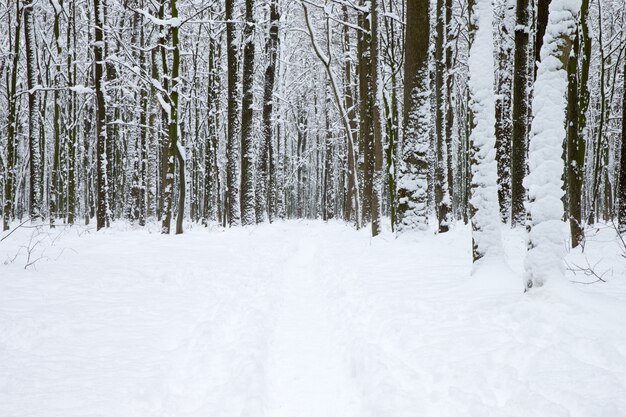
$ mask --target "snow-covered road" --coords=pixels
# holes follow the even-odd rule
[[[519,233],[505,236],[512,272],[496,270],[480,278],[470,277],[469,229],[460,227],[445,235],[414,234],[395,239],[389,233],[371,241],[366,230],[357,232],[342,223],[290,222],[227,231],[195,229],[181,236],[164,236],[144,231],[114,229],[103,233],[79,233],[78,229],[33,235],[24,229],[0,244],[0,298],[0,417],[171,417],[346,417],[463,416],[626,417],[626,286],[622,263],[611,261],[615,272],[612,282],[558,292],[555,288],[522,295],[519,269],[525,243]],[[614,260],[618,250],[605,244],[595,250],[591,241],[586,253]],[[35,264],[24,271],[30,243]]]

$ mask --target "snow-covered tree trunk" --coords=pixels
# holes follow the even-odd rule
[[[16,154],[15,154],[17,130],[17,101],[16,92],[18,76],[19,58],[20,52],[22,21],[21,16],[23,12],[23,7],[20,2],[16,2],[16,23],[12,53],[13,55],[10,80],[7,84],[7,97],[8,101],[7,124],[6,176],[4,187],[3,231],[9,230],[14,214],[15,187],[16,177]]]
[[[430,93],[428,59],[430,23],[429,18],[429,0],[408,0],[407,5],[407,13],[404,97],[404,140],[402,146],[402,156],[398,171],[397,193],[398,193],[398,232],[414,229],[424,230],[427,226],[428,174],[429,170],[428,153],[430,142]]]
[[[383,180],[383,168],[382,129],[381,110],[382,94],[380,84],[383,82],[379,74],[380,39],[379,22],[379,9],[378,0],[371,0],[371,58],[369,71],[372,82],[373,91],[371,93],[372,117],[373,129],[372,160],[373,164],[372,171],[372,187],[370,199],[371,203],[370,206],[372,226],[372,236],[377,236],[381,230],[381,211]]]
[[[253,225],[256,221],[255,209],[254,182],[254,144],[252,130],[253,108],[254,61],[255,57],[254,32],[255,21],[253,16],[254,6],[254,0],[245,0],[245,23],[243,31],[243,60],[242,64],[243,70],[242,85],[243,89],[241,127],[241,182],[240,186],[241,192],[241,220],[243,225]]]
[[[96,213],[98,230],[109,225],[109,189],[107,171],[107,152],[106,148],[107,138],[106,120],[105,93],[104,31],[104,15],[103,6],[100,0],[94,0],[95,29],[95,34],[93,46],[94,52],[96,103],[96,115],[95,132],[97,140],[96,150],[97,168],[97,206]]]
[[[562,157],[565,134],[564,120],[568,82],[566,70],[581,4],[579,0],[552,0],[549,10],[549,16],[541,52],[541,57],[534,88],[534,96],[532,106],[533,118],[529,148],[529,173],[524,182],[529,198],[529,221],[528,250],[525,261],[525,289],[541,286],[549,279],[557,278],[563,274],[564,241],[563,228],[562,178],[564,166]]]
[[[451,209],[450,191],[448,187],[449,183],[448,178],[448,158],[449,158],[447,145],[448,141],[446,126],[445,122],[446,110],[448,105],[447,100],[446,86],[444,78],[446,66],[444,55],[446,38],[445,23],[445,13],[446,11],[443,0],[437,0],[435,46],[435,93],[434,97],[435,105],[435,133],[436,137],[435,166],[435,201],[439,233],[448,232],[451,221],[450,215]]]
[[[527,168],[528,117],[529,113],[528,92],[529,74],[529,37],[530,31],[529,0],[517,0],[516,9],[515,44],[513,85],[512,124],[511,171],[511,222],[512,226],[523,224],[525,216],[524,202],[526,201],[526,195],[523,183]]]
[[[270,204],[273,200],[270,195],[274,190],[268,189],[270,166],[272,163],[273,144],[272,135],[273,128],[272,123],[272,117],[274,105],[273,100],[274,88],[276,73],[276,66],[279,36],[279,17],[278,0],[272,0],[270,6],[270,24],[269,33],[266,44],[267,63],[264,76],[263,114],[262,116],[263,130],[258,153],[258,165],[256,187],[255,193],[256,201],[256,219],[257,223],[264,222],[267,215],[271,222],[273,214],[273,207],[270,208]]]
[[[228,81],[227,79],[227,133],[226,156],[227,160],[226,173],[226,212],[229,225],[235,226],[240,224],[239,184],[239,167],[240,149],[237,131],[238,129],[238,117],[237,112],[238,104],[238,90],[237,86],[238,74],[237,53],[238,47],[235,38],[235,32],[236,24],[234,20],[234,0],[225,0],[226,26],[227,60]]]
[[[618,210],[618,219],[619,231],[622,233],[626,232],[626,59],[624,60],[623,83],[622,113],[621,146],[621,150],[619,170],[619,182],[618,197],[619,201]]]
[[[469,78],[470,110],[472,114],[472,119],[470,137],[471,183],[470,211],[472,227],[473,255],[474,263],[484,257],[498,254],[501,248],[497,177],[495,125],[494,69],[492,20],[493,14],[490,0],[477,0],[476,2],[470,1],[470,27]]]
[[[35,34],[34,19],[35,11],[32,9],[36,6],[33,0],[28,0],[24,2],[24,12],[23,10],[26,51],[27,83],[29,91],[28,96],[28,104],[29,108],[28,115],[29,160],[30,172],[30,194],[29,209],[32,222],[42,218],[43,196],[43,171],[42,150],[40,144],[40,126],[38,94],[37,90],[39,86],[39,71],[37,65],[37,48]]]
[[[511,190],[511,178],[512,106],[512,82],[513,78],[512,67],[514,45],[513,41],[515,4],[513,0],[501,0],[497,10],[498,21],[497,26],[497,32],[499,36],[499,41],[496,52],[498,59],[496,74],[496,150],[496,158],[498,166],[498,196],[502,221],[506,223],[510,220]]]

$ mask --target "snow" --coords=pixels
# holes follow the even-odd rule
[[[188,227],[184,235],[161,236],[155,223],[140,231],[120,222],[104,232],[78,227],[41,230],[21,228],[0,243],[0,278],[0,415],[4,417],[85,416],[264,416],[268,417],[471,416],[614,417],[626,415],[626,263],[610,227],[588,235],[585,251],[568,254],[568,264],[596,264],[608,282],[590,285],[547,285],[541,290],[524,294],[521,279],[525,249],[524,231],[504,229],[504,249],[510,269],[493,264],[480,278],[471,275],[471,227],[456,225],[449,233],[406,232],[397,239],[388,231],[375,239],[340,222],[297,221],[234,229]],[[29,251],[34,264],[24,270]],[[569,278],[584,281],[590,278],[569,274]]]

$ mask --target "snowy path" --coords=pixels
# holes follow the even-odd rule
[[[356,232],[342,223],[289,222],[257,227],[220,230],[195,229],[179,237],[141,231],[112,229],[104,233],[79,235],[79,228],[41,235],[34,256],[44,256],[33,268],[23,269],[27,256],[22,243],[30,241],[30,230],[19,231],[0,245],[0,293],[0,417],[532,417],[626,417],[626,266],[605,235],[588,241],[585,251],[592,263],[616,272],[608,284],[580,286],[569,291],[544,291],[522,295],[519,269],[524,249],[524,237],[508,230],[505,240],[513,271],[495,271],[480,279],[470,277],[469,228],[458,227],[445,235],[422,233],[394,239],[390,234],[371,240],[366,229]],[[571,254],[569,262],[585,264],[579,254]]]
[[[317,247],[310,241],[304,239],[298,243],[298,250],[285,268],[282,280],[283,299],[279,309],[273,339],[270,344],[270,357],[268,363],[268,400],[267,415],[273,417],[312,417],[335,416],[347,417],[358,416],[358,395],[355,388],[355,381],[349,377],[346,362],[341,360],[341,352],[333,326],[338,319],[329,314],[329,299],[320,285],[325,281],[315,274],[319,269],[315,266]]]

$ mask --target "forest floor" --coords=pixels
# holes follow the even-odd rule
[[[447,234],[409,233],[396,239],[389,231],[375,239],[340,222],[293,221],[232,230],[193,228],[182,236],[161,236],[157,228],[138,230],[120,224],[100,234],[84,228],[20,229],[0,243],[0,416],[5,417],[201,417],[430,417],[465,416],[626,417],[626,263],[614,233],[608,226],[590,234],[584,253],[573,251],[566,260],[572,269],[590,267],[607,282],[573,284],[562,282],[523,295],[521,272],[524,252],[524,231],[503,229],[508,266],[496,266],[471,275],[470,229],[459,225]],[[597,278],[568,270],[567,280],[591,282]]]

